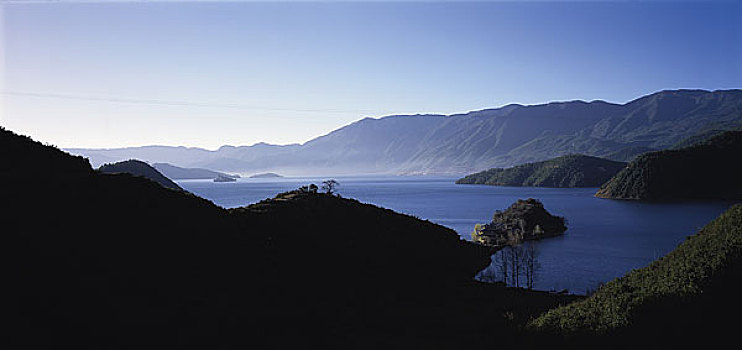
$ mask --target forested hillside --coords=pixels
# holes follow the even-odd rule
[[[509,168],[495,168],[469,175],[456,181],[457,184],[482,184],[500,186],[564,187],[598,187],[604,183],[626,166],[626,163],[612,161],[600,158],[581,155],[569,155],[545,161],[533,163],[529,163]]]
[[[608,283],[587,299],[549,311],[530,323],[530,329],[555,336],[569,336],[578,343],[611,348],[641,347],[654,348],[705,346],[720,343],[736,334],[737,328],[730,318],[742,311],[742,303],[738,295],[742,273],[742,205],[735,205],[706,226],[667,255],[649,265]]]
[[[600,188],[596,195],[603,198],[657,200],[718,199],[742,199],[742,164],[739,159],[742,154],[742,131],[728,131],[686,148],[647,153],[640,156]]]

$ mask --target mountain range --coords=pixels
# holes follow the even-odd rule
[[[600,101],[573,101],[531,105],[512,104],[503,107],[450,115],[396,115],[379,118],[365,118],[302,144],[276,145],[261,143],[250,146],[223,146],[216,150],[183,147],[153,146],[107,149],[66,149],[71,153],[86,157],[95,165],[134,158],[150,162],[164,162],[183,167],[197,167],[239,173],[274,172],[290,175],[363,174],[464,174],[496,167],[506,167],[578,153],[626,162],[643,153],[671,148],[699,135],[742,127],[742,89],[728,90],[667,90],[644,96],[623,104]]]

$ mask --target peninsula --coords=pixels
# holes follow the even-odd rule
[[[626,163],[595,157],[578,154],[572,154],[544,161],[524,164],[509,168],[494,168],[469,175],[456,181],[457,184],[481,184],[499,186],[522,186],[563,188],[582,187],[599,187],[622,169],[626,167]]]
[[[596,197],[615,199],[662,200],[725,199],[727,200],[742,199],[742,188],[739,181],[742,176],[742,168],[739,164],[739,157],[742,152],[742,131],[727,131],[685,148],[646,153],[638,157],[606,183],[596,192]]]

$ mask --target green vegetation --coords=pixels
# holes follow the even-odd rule
[[[500,186],[523,186],[546,187],[597,187],[604,183],[627,165],[625,163],[594,157],[582,155],[568,155],[541,162],[529,163],[505,169],[495,168],[469,175],[456,181],[457,184],[482,184]]]
[[[138,160],[129,160],[125,161],[102,165],[98,170],[99,172],[108,174],[125,173],[145,178],[155,182],[166,188],[177,190],[183,190],[181,187],[168,178],[163,175],[153,167],[146,163]]]
[[[739,162],[742,151],[742,131],[727,131],[689,147],[676,150],[668,150],[642,154],[599,189],[596,196],[602,198],[662,200],[705,199],[742,199],[742,167]]]
[[[688,239],[669,254],[646,267],[632,272],[603,286],[587,299],[550,311],[529,323],[530,329],[565,335],[607,335],[611,334],[636,335],[642,332],[650,333],[664,341],[681,342],[696,339],[692,336],[706,332],[718,333],[727,321],[725,317],[711,316],[740,310],[740,304],[738,296],[742,261],[742,205],[735,205]],[[672,341],[667,332],[674,332],[682,337]]]

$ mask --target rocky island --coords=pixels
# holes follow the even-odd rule
[[[504,211],[496,211],[491,222],[483,225],[477,224],[472,235],[473,241],[486,245],[495,246],[511,245],[527,240],[533,240],[562,235],[567,228],[565,218],[553,215],[546,211],[542,203],[536,199],[530,198],[525,200],[518,200]]]
[[[221,175],[221,174],[212,180],[215,182],[235,182],[237,181],[236,178],[229,176]]]

